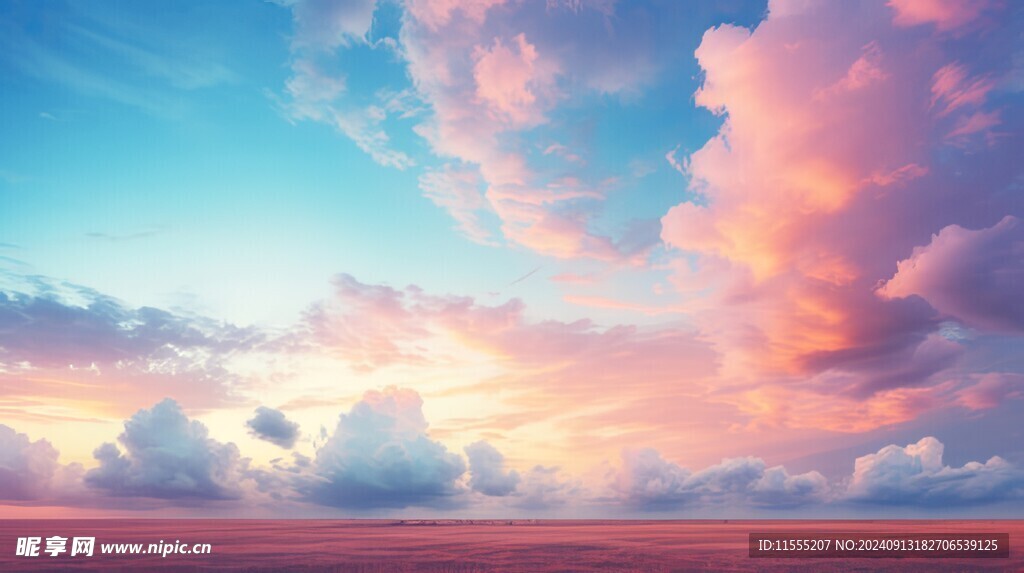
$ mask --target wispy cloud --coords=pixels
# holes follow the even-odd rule
[[[60,26],[61,34],[45,38],[28,34],[14,22],[7,23],[2,44],[12,66],[31,77],[61,85],[79,94],[108,100],[161,116],[179,116],[185,108],[176,91],[206,88],[236,81],[237,77],[230,69],[201,52],[185,48],[174,38],[168,38],[162,31],[154,32],[125,25],[120,26],[73,13],[66,16]],[[58,118],[45,110],[39,117],[52,121]],[[163,85],[154,87],[154,77]]]

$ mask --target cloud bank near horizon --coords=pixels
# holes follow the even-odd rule
[[[852,475],[831,482],[817,470],[796,475],[755,457],[730,458],[695,472],[663,458],[656,449],[636,448],[622,451],[620,462],[594,482],[566,476],[558,468],[537,466],[523,472],[507,467],[503,454],[486,441],[468,445],[465,458],[430,438],[419,395],[413,390],[390,387],[382,391],[370,391],[339,417],[338,426],[310,460],[296,453],[293,464],[254,469],[234,444],[217,442],[202,423],[188,418],[174,400],[166,399],[126,420],[119,440],[124,450],[106,442],[94,451],[100,466],[83,473],[81,467],[60,465],[57,450],[44,440],[34,441],[0,424],[0,499],[7,502],[62,503],[92,506],[98,499],[123,498],[139,500],[141,510],[155,500],[187,502],[219,501],[243,507],[254,502],[286,505],[291,513],[321,506],[358,514],[381,509],[429,508],[440,511],[459,510],[488,497],[487,506],[496,511],[598,508],[610,516],[639,513],[682,516],[708,510],[823,508],[893,505],[931,510],[1019,501],[1024,493],[1024,469],[999,457],[954,467],[943,464],[943,444],[932,436],[904,446],[891,445],[856,458]]]

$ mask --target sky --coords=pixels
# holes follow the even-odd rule
[[[722,1],[508,0],[283,0],[267,2],[15,2],[0,5],[0,511],[12,517],[536,517],[565,518],[1008,517],[1024,509],[1024,246],[1024,4],[996,0]]]

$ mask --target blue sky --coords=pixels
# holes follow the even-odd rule
[[[287,8],[271,3],[216,5],[182,3],[155,9],[131,3],[110,3],[88,8],[58,3],[37,6],[15,2],[6,8],[2,121],[11,137],[3,138],[3,240],[20,248],[9,256],[30,264],[34,272],[86,284],[138,304],[180,304],[182,296],[224,310],[226,318],[242,322],[290,319],[303,301],[321,294],[326,279],[340,267],[371,280],[401,283],[411,277],[427,288],[477,294],[495,291],[539,266],[560,267],[521,249],[482,248],[461,238],[446,215],[417,192],[417,173],[442,163],[410,129],[392,132],[393,145],[416,159],[415,169],[384,169],[328,126],[289,118],[284,86],[289,76],[291,24]],[[665,25],[650,32],[680,46],[674,59],[662,64],[674,68],[641,94],[584,95],[534,136],[540,143],[568,129],[571,144],[588,150],[598,178],[620,178],[595,225],[620,233],[629,217],[653,219],[685,194],[684,182],[662,156],[677,145],[683,154],[700,146],[716,130],[720,120],[691,104],[700,69],[686,56],[700,36],[679,34]],[[355,103],[384,88],[398,92],[411,86],[402,64],[388,49],[356,46],[331,60],[343,70]],[[755,22],[764,8],[749,3],[742,12],[706,10],[687,25],[699,30],[719,21]],[[396,37],[398,8],[384,5],[370,35],[375,39]],[[485,278],[468,261],[482,256],[495,263]],[[544,313],[570,313],[548,295]],[[266,301],[288,299],[296,303],[278,308]]]

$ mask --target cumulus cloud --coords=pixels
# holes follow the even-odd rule
[[[523,479],[509,499],[510,506],[528,510],[542,510],[564,506],[573,501],[577,501],[582,490],[580,484],[572,479],[568,479],[560,475],[560,468],[537,465],[532,468],[523,475]]]
[[[465,450],[469,463],[470,478],[468,484],[471,489],[488,496],[506,496],[515,492],[520,480],[519,472],[512,470],[507,470],[504,466],[504,456],[492,445],[484,441],[479,441],[466,446]]]
[[[267,441],[284,448],[292,448],[300,435],[299,424],[288,420],[283,412],[268,407],[260,406],[255,411],[255,416],[245,423],[251,434],[259,439]]]
[[[857,458],[853,475],[846,493],[846,499],[857,502],[896,505],[914,505],[928,507],[942,507],[952,505],[986,503],[1019,495],[1024,489],[1024,471],[996,455],[984,463],[970,462],[959,468],[943,465],[944,445],[934,437],[926,437],[904,447],[889,445],[874,453]]]
[[[458,480],[465,471],[465,463],[459,455],[448,451],[444,445],[427,436],[427,423],[422,412],[422,400],[415,391],[390,387],[381,392],[370,391],[346,414],[342,414],[334,431],[323,446],[318,449],[311,470],[313,475],[300,486],[301,492],[308,501],[324,505],[356,509],[397,508],[412,506],[442,506],[453,503],[455,497],[464,491]]]
[[[667,511],[689,506],[704,506],[730,502],[768,507],[792,507],[823,501],[828,490],[827,479],[817,471],[792,476],[781,466],[768,468],[762,459],[752,457],[728,459],[695,473],[662,458],[656,450],[646,448],[623,450],[622,465],[616,474],[613,487],[621,503],[646,511]]]
[[[624,450],[622,454],[623,465],[615,477],[614,487],[623,502],[643,508],[674,508],[692,500],[695,496],[685,490],[683,485],[690,475],[689,471],[662,458],[656,450],[649,448]]]
[[[996,82],[992,77],[986,74],[971,76],[967,66],[959,62],[952,62],[941,67],[932,77],[930,106],[939,116],[945,116],[961,108],[974,108],[984,104],[990,92],[995,86]]]
[[[914,248],[910,257],[899,262],[896,273],[878,291],[881,296],[890,298],[918,295],[941,312],[982,330],[1017,333],[1024,332],[1024,269],[1024,226],[1017,217],[1008,216],[989,228],[972,230],[956,225],[947,226],[933,236],[929,245]]]
[[[33,441],[25,434],[19,433],[4,424],[0,424],[0,500],[11,501],[22,501],[44,499],[52,499],[66,494],[79,476],[81,469],[79,465],[65,466],[58,462],[59,453],[45,438]]]
[[[756,505],[772,507],[794,507],[810,503],[824,501],[828,493],[828,481],[820,472],[812,471],[801,474],[791,475],[781,466],[775,466],[764,470],[759,479],[754,483],[751,495]]]
[[[95,450],[94,456],[99,463],[98,467],[87,472],[84,479],[87,485],[115,497],[143,497],[169,499],[206,499],[210,500],[233,499],[240,498],[248,460],[242,460],[235,444],[223,444],[208,437],[208,430],[202,423],[189,419],[174,400],[166,399],[147,409],[141,410],[125,422],[124,431],[119,437],[124,453],[114,444],[106,442]]]
[[[936,339],[945,309],[903,296],[892,280],[888,298],[874,295],[878,284],[892,275],[892,265],[926,237],[954,221],[990,221],[1021,210],[1002,190],[1013,186],[1012,141],[1018,125],[995,106],[995,89],[1013,67],[1010,57],[964,57],[951,42],[986,43],[968,24],[984,11],[980,2],[968,9],[944,2],[855,4],[777,0],[770,3],[767,18],[752,29],[723,24],[706,32],[695,54],[705,76],[695,102],[723,118],[718,134],[684,160],[690,191],[700,196],[672,207],[661,220],[663,241],[687,255],[674,263],[672,282],[697,324],[723,351],[721,375],[740,380],[759,380],[724,400],[760,419],[796,427],[818,427],[829,418],[815,415],[839,400],[871,404],[875,426],[889,411],[891,424],[923,411],[892,408],[894,393],[942,384],[966,349]],[[991,308],[1010,308],[1003,329],[1014,313],[1005,288],[1014,271],[1001,268],[999,276],[986,270],[959,291],[980,290],[979,301],[956,308],[967,320],[992,317]],[[998,253],[976,253],[944,265],[988,264],[1012,267],[1011,241],[1003,235]],[[933,34],[909,26],[928,22],[958,34]],[[767,393],[784,391],[790,396],[780,401],[757,401]],[[1013,44],[1007,32],[993,32],[1001,46]],[[943,405],[941,393],[933,391],[929,408]],[[788,408],[797,394],[808,408]]]

